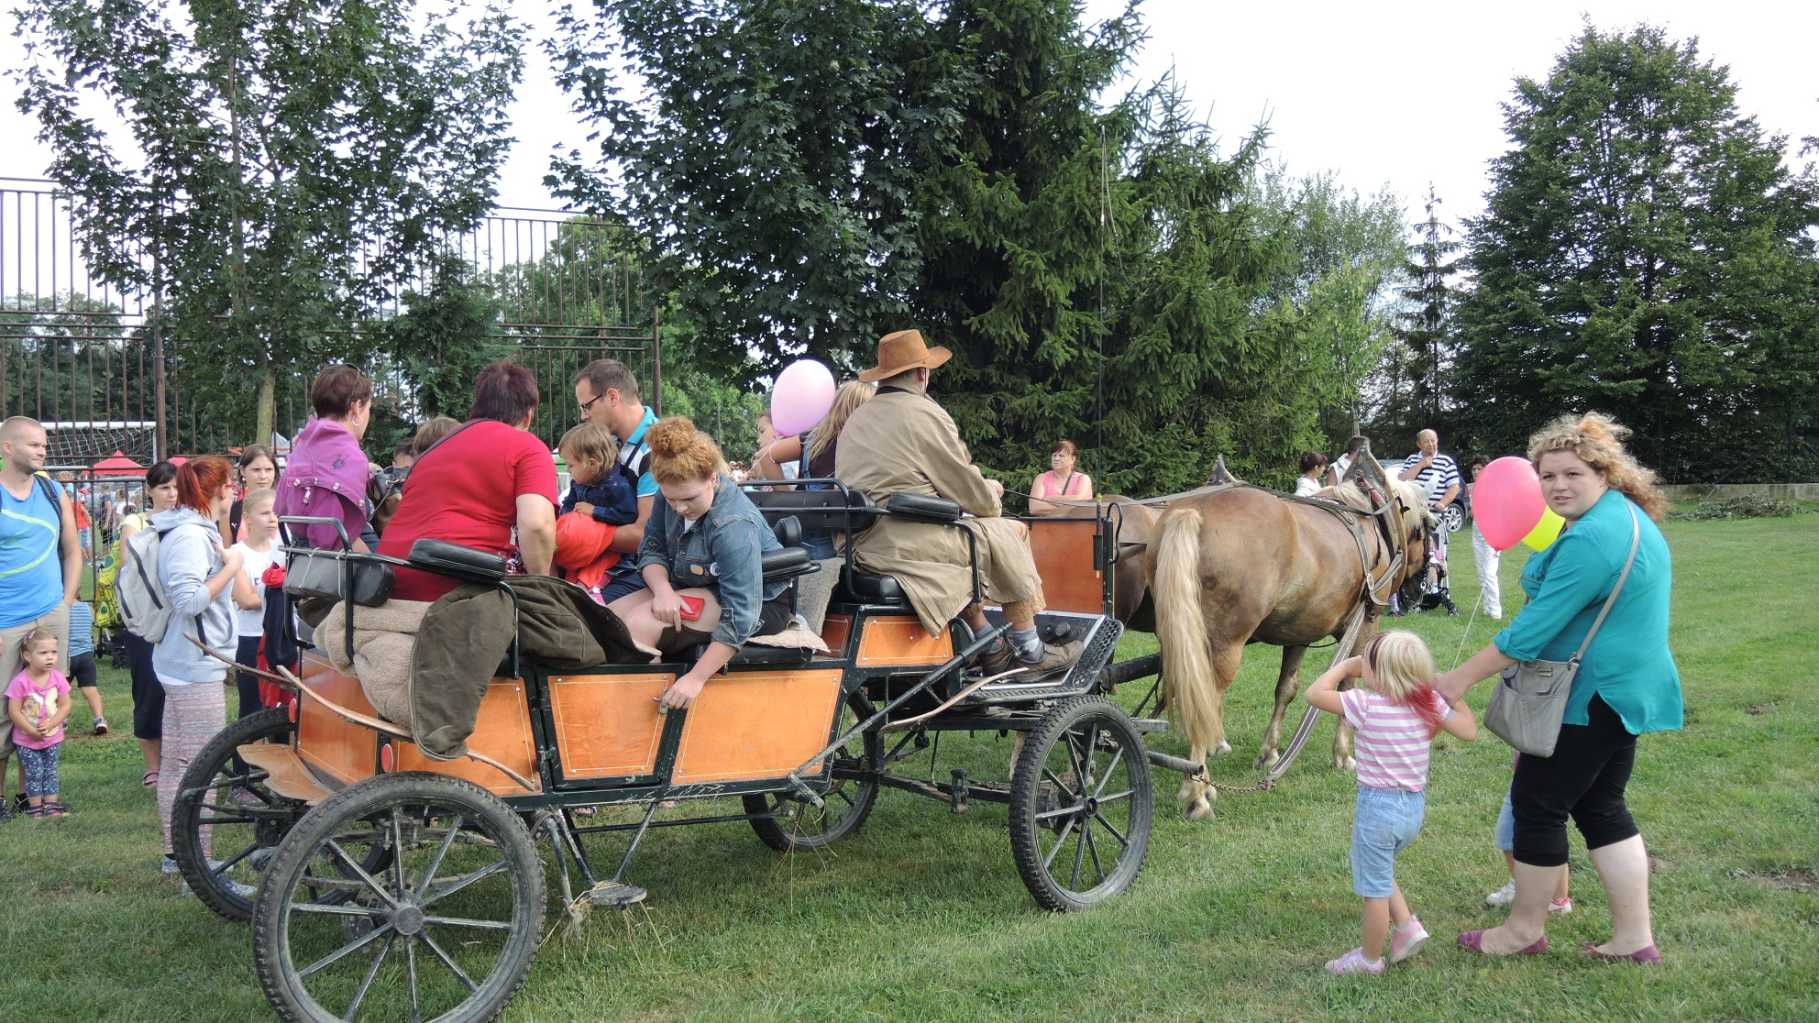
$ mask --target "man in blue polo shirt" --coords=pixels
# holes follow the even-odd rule
[[[641,403],[635,377],[621,361],[600,358],[581,370],[574,379],[575,398],[582,419],[609,428],[620,441],[619,471],[636,479],[638,516],[634,523],[617,527],[609,549],[624,555],[612,570],[600,594],[606,604],[646,586],[636,567],[636,555],[652,512],[658,487],[648,470],[650,451],[643,442],[647,429],[657,421],[656,412]]]
[[[47,461],[47,434],[37,421],[23,417],[10,417],[0,425],[0,535],[0,685],[10,681],[20,669],[19,649],[22,638],[35,627],[48,628],[59,636],[59,672],[69,673],[68,611],[80,583],[81,553],[72,505],[56,484],[41,474]],[[6,802],[6,769],[14,747],[10,717],[0,714],[0,820],[10,814]]]

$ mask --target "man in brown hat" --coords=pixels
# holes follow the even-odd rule
[[[1035,627],[1035,614],[1042,607],[1041,584],[1022,524],[1001,517],[1002,486],[986,479],[972,461],[951,417],[927,393],[931,371],[947,362],[952,353],[944,347],[928,347],[919,331],[907,330],[886,335],[878,344],[878,366],[858,374],[861,380],[879,382],[876,395],[852,413],[841,432],[836,455],[836,476],[880,505],[897,492],[955,500],[968,515],[959,525],[975,536],[984,599],[1002,606],[1011,628],[1009,643],[1002,640],[981,655],[980,667],[994,674],[1019,665],[1046,672],[1073,663],[1081,650],[1078,642],[1059,647],[1043,643]],[[962,618],[976,634],[990,627],[980,605],[973,602],[968,539],[952,526],[885,517],[855,538],[854,561],[867,572],[893,576],[902,587],[926,631],[938,635],[952,619]]]

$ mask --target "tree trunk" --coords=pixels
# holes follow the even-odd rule
[[[261,445],[270,445],[275,431],[275,372],[271,364],[268,352],[260,370],[256,406],[256,423],[254,443]]]

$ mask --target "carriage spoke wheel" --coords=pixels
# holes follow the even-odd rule
[[[833,782],[823,796],[823,806],[773,793],[745,795],[742,802],[757,835],[768,846],[780,852],[824,847],[857,831],[872,810],[879,791],[876,775],[882,768],[882,738],[876,730],[861,734],[832,755]],[[842,703],[834,735],[842,734],[872,713],[862,694],[855,693]]]
[[[284,839],[262,885],[253,915],[254,966],[270,1003],[285,1020],[410,1019],[469,1023],[495,1018],[524,981],[538,943],[545,909],[543,867],[531,836],[518,816],[499,799],[469,783],[429,773],[383,775],[351,787],[310,811]],[[380,834],[392,853],[378,871],[363,868],[358,852],[342,845],[346,835]],[[333,904],[316,897],[323,889],[344,894]]]
[[[293,727],[284,708],[269,708],[229,723],[192,761],[184,775],[172,811],[172,852],[187,885],[209,908],[226,919],[242,921],[250,919],[256,890],[282,838],[308,810],[307,804],[278,795],[267,784],[267,772],[240,761],[234,753],[240,745],[288,743]],[[342,844],[368,872],[382,867],[390,853],[385,837],[363,828],[341,836]],[[343,902],[346,893],[333,888],[316,891],[319,901]]]
[[[1140,735],[1122,710],[1101,697],[1081,697],[1053,706],[1027,737],[1013,770],[1009,817],[1014,860],[1026,885],[1041,906],[1058,912],[1085,909],[1120,893],[1135,881],[1145,858],[1154,810],[1148,762]]]

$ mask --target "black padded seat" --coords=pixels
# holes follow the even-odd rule
[[[729,663],[729,668],[774,666],[781,665],[798,665],[808,663],[815,655],[815,651],[791,647],[775,647],[748,643],[735,654]]]
[[[893,576],[868,573],[843,565],[840,578],[841,590],[835,597],[844,596],[854,602],[889,606],[910,607],[909,602],[898,580]]]

